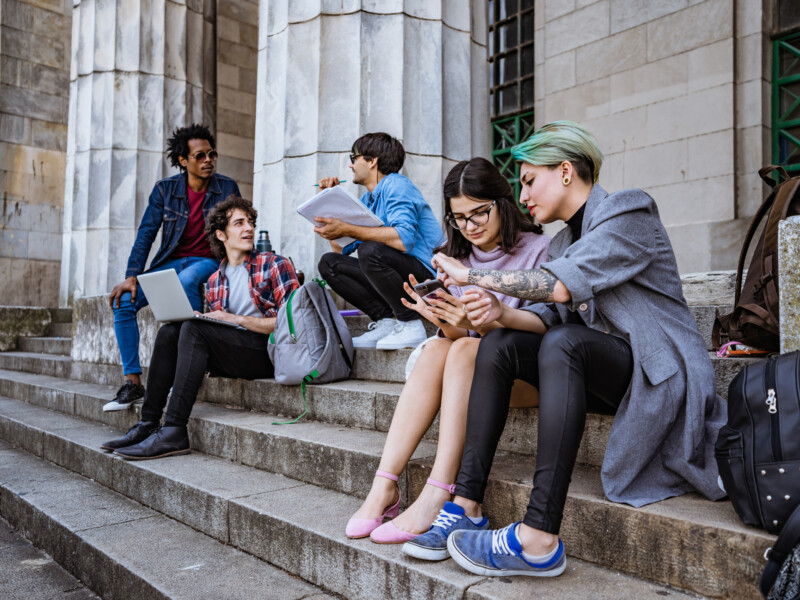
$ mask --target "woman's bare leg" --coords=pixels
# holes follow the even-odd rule
[[[450,348],[444,368],[437,452],[431,474],[431,478],[448,485],[454,483],[459,470],[465,437],[468,402],[478,347],[479,339],[466,337],[455,341]],[[414,533],[425,532],[433,522],[446,501],[452,496],[448,491],[431,485],[425,485],[418,498],[403,513],[393,520],[394,525],[402,530]]]
[[[447,338],[428,341],[400,395],[388,433],[380,463],[379,469],[397,475],[403,471],[423,436],[433,421],[439,409],[442,395],[442,379],[448,354],[453,342]],[[375,476],[372,487],[366,499],[352,518],[376,519],[380,517],[386,508],[397,500],[395,482],[383,477]]]

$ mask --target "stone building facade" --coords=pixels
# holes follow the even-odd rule
[[[4,210],[0,233],[0,274],[20,282],[48,269],[46,293],[17,285],[13,291],[0,288],[0,303],[53,304],[60,258],[59,304],[68,305],[75,296],[103,293],[119,281],[154,180],[172,173],[162,154],[170,129],[194,119],[212,125],[218,140],[219,170],[236,178],[260,211],[260,228],[268,229],[274,246],[310,274],[325,246],[293,210],[314,192],[313,183],[324,175],[349,175],[347,155],[353,140],[365,131],[384,130],[402,139],[409,155],[403,171],[417,183],[438,215],[441,211],[441,181],[454,162],[478,154],[502,161],[509,138],[498,124],[514,121],[519,136],[529,127],[565,117],[581,122],[595,133],[606,155],[600,183],[609,190],[641,186],[656,198],[683,272],[733,268],[746,223],[764,195],[756,168],[773,161],[772,48],[781,29],[782,0],[107,0],[0,0],[0,153]],[[34,166],[46,156],[46,183]]]

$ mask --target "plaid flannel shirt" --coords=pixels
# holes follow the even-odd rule
[[[270,252],[259,253],[254,250],[246,257],[245,264],[249,271],[249,286],[251,296],[256,306],[264,317],[276,317],[279,308],[288,298],[292,291],[300,286],[293,266],[290,261],[283,257]],[[223,275],[228,259],[223,259],[219,270],[211,275],[207,284],[207,299],[210,310],[228,310],[229,287],[227,278]]]

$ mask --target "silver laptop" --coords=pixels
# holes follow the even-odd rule
[[[196,314],[193,309],[174,269],[166,270],[143,274],[138,276],[138,281],[142,288],[149,303],[154,316],[159,322],[178,322],[193,319],[198,319],[225,326],[237,328],[236,324]]]

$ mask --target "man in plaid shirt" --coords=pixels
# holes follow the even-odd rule
[[[234,378],[252,379],[273,377],[274,369],[267,352],[268,336],[274,329],[278,309],[299,285],[293,266],[288,260],[271,252],[257,253],[254,249],[255,224],[257,213],[250,201],[231,196],[213,208],[207,219],[206,232],[211,249],[222,261],[219,268],[208,280],[207,300],[211,310],[207,316],[236,325],[231,327],[200,320],[164,324],[157,334],[150,366],[140,421],[122,437],[105,443],[101,447],[127,459],[148,459],[190,453],[187,423],[205,373]],[[159,426],[165,406],[167,408],[163,426]]]

